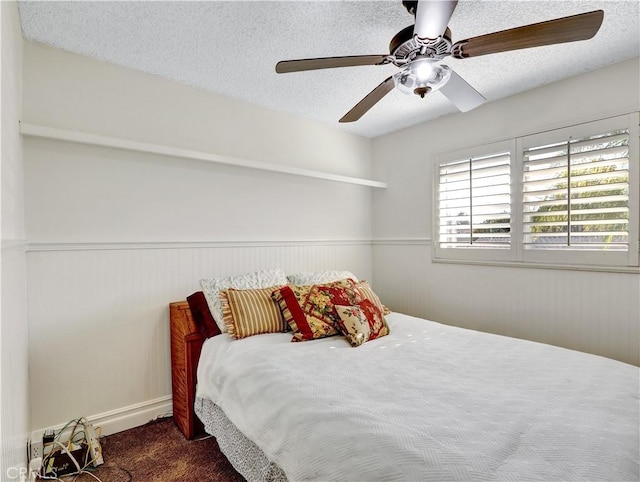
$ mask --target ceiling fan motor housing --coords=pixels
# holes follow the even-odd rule
[[[414,26],[411,25],[398,32],[392,39],[389,46],[390,55],[395,59],[393,63],[398,66],[405,64],[415,59],[418,55],[439,60],[450,54],[452,44],[451,41],[451,32],[448,27],[444,34],[440,37],[436,39],[418,39],[413,33]]]

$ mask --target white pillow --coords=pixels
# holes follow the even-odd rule
[[[288,275],[287,278],[290,284],[299,285],[308,285],[328,283],[348,278],[350,278],[357,282],[359,281],[355,275],[349,271],[323,271],[319,272],[305,272]]]
[[[201,279],[200,285],[207,301],[208,306],[215,321],[222,333],[228,332],[223,320],[222,307],[219,295],[220,291],[230,288],[241,289],[258,289],[286,285],[287,281],[286,273],[279,269],[271,269],[223,278]]]

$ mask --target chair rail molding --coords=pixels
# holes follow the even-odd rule
[[[371,241],[373,245],[421,245],[428,246],[432,244],[432,239],[428,237],[409,237],[407,238],[375,238]]]
[[[358,245],[369,246],[373,243],[371,239],[301,239],[297,240],[250,240],[228,241],[111,241],[85,242],[30,242],[25,245],[26,251],[31,252],[54,251],[87,251],[169,249],[225,248],[301,247],[308,246],[345,246]]]

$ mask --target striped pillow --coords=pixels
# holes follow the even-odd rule
[[[220,292],[220,298],[222,306],[223,320],[229,334],[232,338],[239,339],[258,334],[284,332],[288,328],[283,319],[278,304],[272,299],[271,294],[274,290],[281,288],[281,285],[268,288],[262,289],[250,289],[246,290],[228,289]]]
[[[383,304],[380,299],[372,289],[368,282],[363,280],[357,283],[357,286],[360,291],[365,299],[370,299],[377,308],[385,315],[390,314],[391,310]]]

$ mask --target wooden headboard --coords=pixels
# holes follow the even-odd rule
[[[205,432],[202,423],[195,414],[194,409],[197,368],[202,346],[205,339],[198,331],[187,301],[170,303],[170,331],[172,376],[173,420],[188,440],[192,440],[196,435]]]

